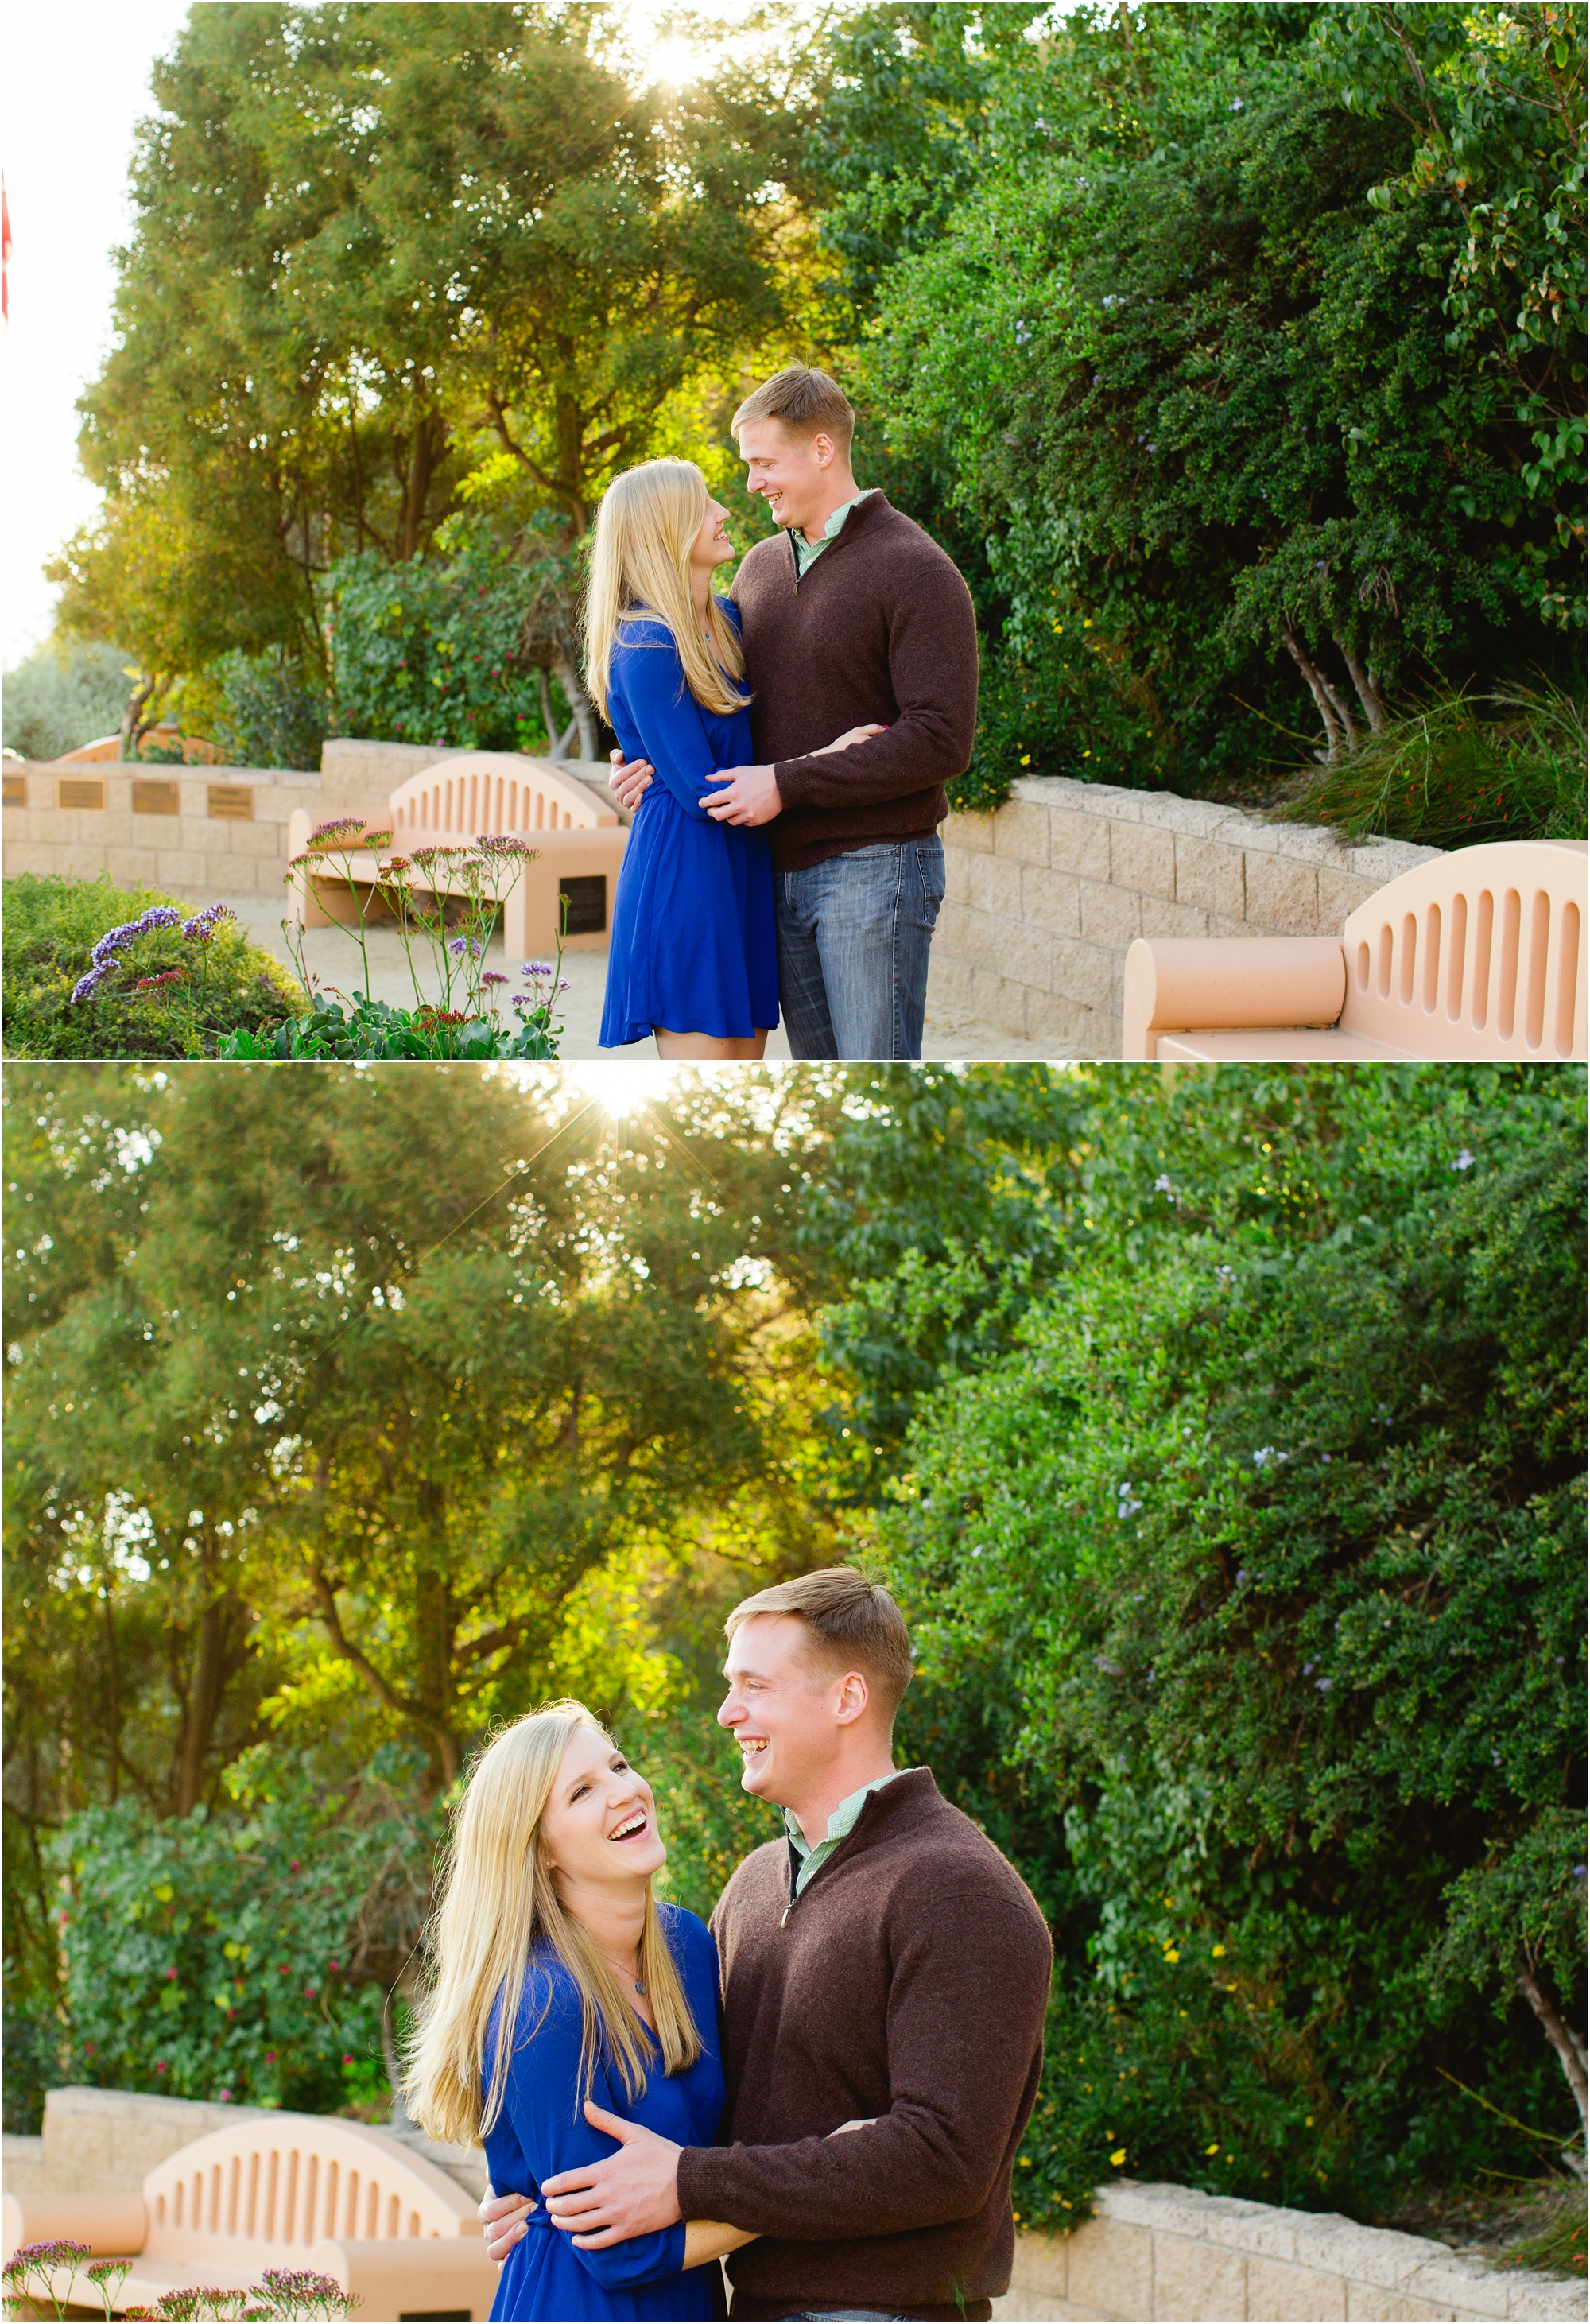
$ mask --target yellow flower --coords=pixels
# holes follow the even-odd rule
[[[1178,1950],[1171,1946],[1166,1946],[1163,1957],[1166,1961],[1173,1964],[1179,1962],[1181,1957]]]
[[[1314,2117],[1309,2116],[1306,2119],[1306,2126],[1313,2126],[1314,2123]]]
[[[1219,2146],[1218,2142],[1210,2144],[1206,2148],[1206,2154],[1212,2155],[1219,2152]]]
[[[1218,1959],[1225,1956],[1227,1950],[1224,1944],[1217,1944],[1212,1949],[1212,1958]]]
[[[1068,2200],[1062,2200],[1062,2208],[1068,2209],[1073,2208],[1072,2204]]]
[[[1019,763],[1025,767],[1030,765],[1030,754],[1024,754],[1021,758]]]
[[[1124,2147],[1111,2153],[1109,2160],[1112,2166],[1118,2167],[1125,2163],[1126,2157],[1126,2151]]]

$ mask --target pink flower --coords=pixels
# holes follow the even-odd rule
[[[162,2074],[167,2070],[166,2062],[162,2060],[155,2060],[154,2064],[154,2070],[159,2074]]]

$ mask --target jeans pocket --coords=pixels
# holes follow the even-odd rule
[[[945,858],[942,844],[920,847],[916,852],[918,866],[926,900],[936,909],[943,902],[947,883]]]

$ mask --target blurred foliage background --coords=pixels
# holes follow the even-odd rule
[[[1381,2218],[1421,2188],[1529,2180],[1582,2144],[1584,1823],[1584,1074],[1572,1069],[803,1068],[690,1076],[618,1113],[556,1069],[211,1069],[172,1065],[8,1072],[7,2122],[26,2128],[56,2080],[381,2115],[438,1838],[470,1754],[498,1721],[569,1691],[616,1722],[663,1802],[672,1895],[704,1914],[739,1857],[772,1832],[714,1726],[723,1612],[771,1578],[853,1557],[898,1591],[919,1650],[898,1742],[1014,1858],[1051,1919],[1058,1961],[1045,2083],[1017,2172],[1022,2219],[1062,2226],[1116,2173]]]
[[[62,638],[117,641],[127,749],[162,712],[253,762],[314,766],[327,731],[592,756],[605,745],[574,650],[583,542],[610,476],[659,451],[699,458],[744,545],[767,528],[745,490],[726,423],[751,383],[792,357],[833,368],[859,404],[859,472],[936,535],[969,577],[984,647],[979,741],[958,804],[993,806],[1024,771],[1238,799],[1435,843],[1584,829],[1585,10],[1576,6],[1089,0],[1073,8],[901,0],[836,10],[777,0],[728,23],[691,18],[692,77],[669,84],[621,7],[326,4],[196,8],[155,75],[107,365],[84,398],[83,459],[106,506],[58,558]],[[11,746],[37,747],[31,676]]]

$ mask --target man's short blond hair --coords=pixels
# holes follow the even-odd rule
[[[853,408],[833,378],[820,371],[798,364],[785,367],[767,381],[737,409],[730,427],[737,438],[743,426],[768,419],[777,420],[795,439],[804,443],[820,432],[830,437],[840,451],[848,453],[853,437],[855,416]]]
[[[891,1721],[910,1683],[914,1666],[905,1622],[888,1591],[847,1565],[818,1570],[765,1590],[736,1605],[723,1626],[730,1639],[743,1622],[758,1615],[793,1616],[804,1622],[811,1635],[808,1658],[811,1667],[826,1677],[851,1668],[861,1672]]]

